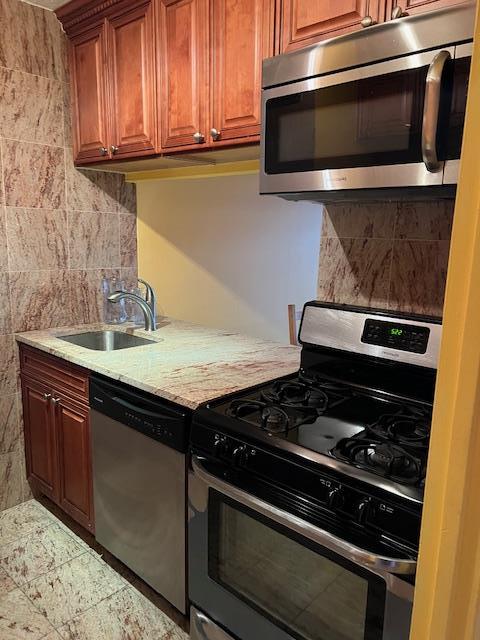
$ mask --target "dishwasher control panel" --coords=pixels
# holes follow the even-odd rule
[[[92,409],[153,439],[181,452],[186,452],[188,446],[189,428],[191,415],[189,411],[172,405],[152,395],[125,385],[94,376],[90,380],[90,405]]]

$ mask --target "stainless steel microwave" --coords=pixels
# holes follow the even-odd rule
[[[454,196],[458,173],[469,80],[476,3],[467,2],[442,10],[392,21],[264,61],[262,83],[262,116],[260,194],[278,194],[286,199],[322,201],[402,197],[450,197]]]

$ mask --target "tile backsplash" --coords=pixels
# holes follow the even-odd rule
[[[17,0],[0,0],[0,298],[2,302],[0,306],[0,511],[22,501],[29,495],[25,475],[21,415],[21,401],[18,391],[18,363],[13,333],[67,324],[99,321],[102,310],[100,284],[103,273],[116,274],[129,279],[136,276],[137,263],[136,240],[136,202],[135,187],[124,182],[123,175],[75,169],[72,159],[69,102],[69,89],[66,60],[66,38],[54,13]]]
[[[325,207],[320,250],[318,289],[318,299],[328,301],[438,316],[442,314],[454,204],[453,200],[440,200],[433,202],[379,202],[367,204],[329,205]]]

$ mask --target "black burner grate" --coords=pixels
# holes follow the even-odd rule
[[[233,400],[227,411],[227,415],[246,420],[272,433],[284,433],[303,424],[313,422],[328,409],[331,409],[344,401],[351,395],[347,388],[325,381],[317,381],[313,382],[305,379],[297,380],[278,380],[270,387],[261,391],[258,398]]]

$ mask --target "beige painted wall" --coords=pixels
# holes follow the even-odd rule
[[[138,217],[139,273],[156,287],[160,311],[167,315],[208,325],[247,333],[274,340],[288,341],[287,305],[294,302],[300,310],[305,301],[316,298],[322,206],[305,203],[289,203],[278,198],[258,195],[258,175],[246,175],[193,180],[177,180],[140,183],[137,188]]]

